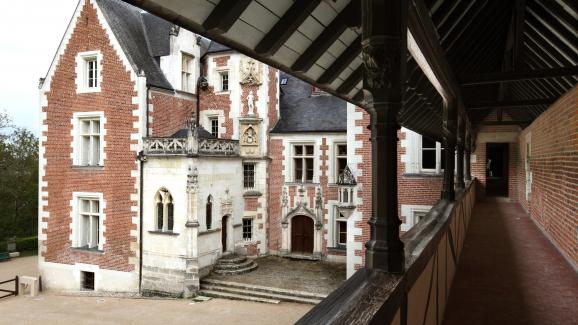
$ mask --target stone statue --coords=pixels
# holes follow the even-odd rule
[[[254,98],[253,91],[251,90],[248,95],[247,98],[248,111],[248,115],[254,115]]]

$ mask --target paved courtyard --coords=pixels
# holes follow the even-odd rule
[[[346,265],[341,263],[334,263],[304,260],[296,260],[274,256],[268,256],[254,260],[259,265],[257,269],[248,273],[237,275],[225,275],[213,274],[208,278],[219,280],[244,283],[265,286],[324,294],[329,294],[339,286],[346,279]]]
[[[250,302],[219,299],[196,303],[186,299],[169,300],[165,299],[128,299],[105,297],[80,297],[62,296],[51,293],[44,293],[34,299],[26,296],[11,297],[0,299],[0,323],[13,324],[71,324],[75,323],[88,324],[171,324],[176,323],[219,324],[292,324],[313,307],[310,305],[288,303],[284,302],[277,305]],[[0,263],[0,280],[10,278],[16,274],[23,275],[37,275],[37,256],[12,259],[12,261]]]

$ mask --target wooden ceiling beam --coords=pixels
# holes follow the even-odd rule
[[[495,73],[487,73],[471,75],[462,77],[462,86],[468,86],[506,82],[551,78],[578,75],[578,66],[569,67],[546,69],[522,71],[499,72]]]
[[[515,19],[514,32],[512,60],[514,70],[519,70],[521,66],[522,61],[523,49],[525,16],[526,6],[526,0],[516,0],[515,7]]]
[[[275,54],[315,9],[322,0],[296,0],[287,11],[258,44],[254,51],[262,55],[271,56]]]
[[[349,65],[361,52],[361,37],[357,37],[348,47],[331,65],[317,80],[317,83],[322,84],[329,84],[333,82]]]
[[[239,18],[252,1],[253,0],[221,0],[204,22],[203,27],[210,33],[223,34],[227,32]]]
[[[532,120],[523,120],[525,121],[517,120],[511,120],[506,121],[482,121],[475,123],[479,125],[494,126],[498,126],[502,125],[506,126],[511,125],[527,125],[531,124]]]
[[[363,65],[360,65],[356,70],[352,72],[346,80],[337,88],[337,92],[346,95],[360,82],[362,81],[363,75]]]
[[[528,106],[543,105],[550,105],[554,103],[558,98],[543,98],[541,99],[526,100],[508,101],[488,101],[467,103],[466,102],[465,106],[467,110],[478,110],[496,108],[502,108],[506,109],[517,108],[524,108]]]
[[[292,66],[291,69],[298,72],[307,72],[315,63],[341,35],[347,27],[355,27],[359,26],[361,17],[360,16],[361,5],[359,0],[352,0],[333,20],[321,33],[297,60]]]

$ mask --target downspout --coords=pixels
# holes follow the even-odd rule
[[[196,83],[196,115],[195,113],[196,125],[199,126],[200,124],[200,85],[202,80],[205,79],[204,75],[204,61],[205,57],[203,56],[202,56],[199,61],[200,67],[199,72],[199,76]]]
[[[139,284],[139,294],[142,294],[142,280],[143,258],[143,203],[144,197],[143,193],[144,185],[144,162],[146,161],[146,157],[144,154],[144,149],[139,152],[138,158],[140,162],[139,201],[140,201],[139,218]],[[145,87],[145,108],[144,112],[145,126],[145,137],[149,137],[149,96],[150,88],[147,84]]]

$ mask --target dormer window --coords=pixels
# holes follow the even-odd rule
[[[78,53],[76,60],[76,75],[77,93],[95,92],[99,92],[102,79],[101,65],[102,57],[100,51],[91,51],[89,52],[84,52]]]
[[[187,92],[194,92],[194,77],[193,73],[194,69],[194,57],[186,53],[182,53],[181,82],[181,90]]]

